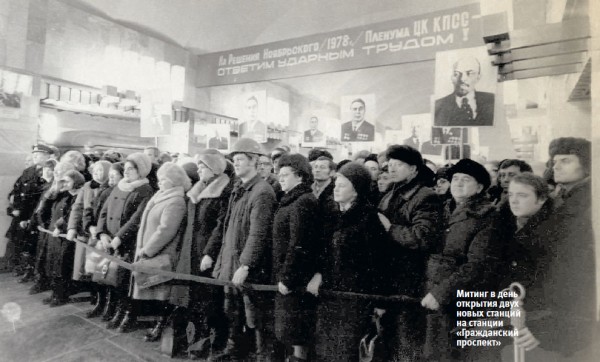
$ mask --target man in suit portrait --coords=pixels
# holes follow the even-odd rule
[[[267,140],[267,125],[258,119],[258,99],[254,96],[252,96],[247,99],[245,107],[247,118],[245,122],[240,123],[239,128],[239,133],[240,137],[244,137],[251,138],[261,143],[265,143]]]
[[[305,131],[304,134],[303,141],[306,143],[319,143],[323,142],[324,138],[324,135],[322,131],[318,130],[318,119],[316,116],[312,116],[310,119],[309,123],[310,129]]]
[[[352,101],[350,106],[352,115],[352,120],[342,124],[341,141],[344,142],[370,142],[374,141],[374,136],[375,130],[374,125],[368,122],[364,119],[366,110],[365,102],[359,98]]]
[[[227,137],[223,137],[219,135],[218,129],[214,128],[214,136],[208,140],[208,148],[220,150],[227,150],[228,148],[228,139]]]
[[[444,127],[451,126],[492,126],[494,115],[494,103],[495,95],[492,93],[476,91],[476,85],[479,81],[481,76],[481,69],[479,61],[473,57],[467,57],[459,60],[454,64],[451,79],[454,86],[454,92],[440,99],[435,101],[434,126]]]
[[[412,127],[412,131],[411,136],[403,141],[403,144],[411,147],[417,150],[420,150],[421,143],[419,139],[417,134],[416,127]]]

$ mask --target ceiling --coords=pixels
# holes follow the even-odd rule
[[[379,0],[375,1],[355,0],[167,0],[59,0],[63,2],[163,40],[179,45],[197,54],[202,54],[239,48],[337,30],[416,15],[476,2],[476,0]]]

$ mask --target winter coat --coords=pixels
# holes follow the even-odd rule
[[[598,324],[595,320],[596,312],[596,291],[598,284],[596,279],[595,250],[595,240],[592,228],[591,203],[591,180],[589,177],[574,185],[564,195],[561,199],[555,200],[556,205],[550,225],[554,225],[553,232],[556,247],[555,256],[551,261],[549,268],[548,277],[552,281],[547,294],[552,296],[552,302],[551,311],[556,311],[553,325],[560,327],[560,335],[555,334],[556,339],[549,343],[551,349],[566,356],[590,346],[597,337]]]
[[[227,211],[228,202],[233,186],[232,180],[226,174],[221,174],[206,185],[202,182],[197,182],[187,194],[188,198],[187,222],[180,254],[176,266],[176,272],[180,273],[211,277],[211,269],[201,273],[200,266],[204,254],[210,256],[213,261],[217,259],[222,243],[222,234],[218,233],[217,227],[219,220],[224,218]],[[172,287],[171,296],[171,304],[187,307],[192,305],[192,308],[199,307],[201,303],[209,299],[214,287],[196,283],[190,287],[183,285],[176,285]]]
[[[276,202],[275,195],[272,187],[257,174],[253,178],[244,183],[238,183],[234,188],[228,203],[228,211],[223,221],[219,223],[217,232],[223,235],[223,243],[215,264],[213,275],[216,279],[231,281],[236,270],[242,265],[248,266],[250,271],[246,282],[265,282],[270,280],[269,275],[270,271],[271,257],[270,249],[272,233],[272,223]]]
[[[34,165],[24,170],[22,174],[16,181],[9,195],[9,200],[12,196],[12,202],[8,209],[9,214],[12,218],[11,224],[8,229],[5,236],[9,239],[14,241],[19,242],[27,235],[26,231],[19,226],[20,221],[29,221],[31,218],[42,195],[46,181],[41,177],[42,169]],[[12,210],[19,210],[19,216],[12,216]]]
[[[441,237],[440,225],[442,218],[440,198],[430,189],[422,185],[416,178],[406,184],[393,184],[390,189],[382,199],[379,205],[380,212],[390,220],[391,226],[388,232],[388,236],[391,240],[391,248],[389,256],[389,272],[392,277],[390,293],[408,295],[418,297],[422,296],[426,270],[426,264],[431,254],[439,250]]]
[[[122,179],[117,186],[115,186],[101,210],[97,225],[98,237],[102,234],[107,234],[110,238],[119,237],[121,241],[121,245],[116,249],[119,255],[128,255],[131,261],[135,248],[136,239],[142,214],[146,205],[153,193],[152,188],[148,185],[147,181],[141,180],[133,182],[133,190],[130,191],[122,186],[122,182],[126,179]]]
[[[67,230],[76,230],[78,235],[86,236],[86,238],[90,236],[89,231],[90,226],[95,226],[98,214],[94,214],[93,203],[95,199],[99,197],[100,193],[108,187],[108,184],[99,184],[93,180],[85,183],[78,193],[69,217]],[[84,268],[86,251],[85,247],[76,243],[73,270],[73,280],[80,280],[81,276],[85,274]]]
[[[30,222],[30,228],[35,231],[39,226],[48,230],[51,218],[52,205],[57,195],[51,191],[52,183],[47,184],[33,215]],[[47,246],[50,235],[46,233],[40,232],[38,238],[36,252],[35,271],[41,275],[45,275],[46,271],[46,266]]]
[[[297,291],[306,287],[315,272],[319,240],[315,236],[319,234],[320,228],[318,203],[309,186],[304,184],[299,184],[282,196],[279,207],[275,213],[273,224],[273,275],[272,284],[276,285],[281,281],[292,293],[286,295],[276,294],[275,303],[275,331],[278,339],[292,345],[306,345],[314,331],[316,299],[304,291]]]
[[[380,293],[384,284],[390,281],[385,280],[381,258],[387,249],[386,234],[377,215],[377,210],[363,201],[352,205],[349,210],[337,213],[336,229],[326,248],[324,263],[316,269],[322,273],[322,289],[372,294]],[[374,305],[363,299],[352,299],[328,298],[320,301],[317,311],[316,342],[316,361],[358,361],[358,348],[361,337],[366,334]]]
[[[174,187],[165,191],[159,190],[147,203],[140,221],[140,226],[137,235],[135,257],[135,261],[150,260],[167,254],[172,268],[168,271],[173,271],[177,259],[186,222],[187,207],[183,187]],[[169,283],[164,283],[143,289],[139,287],[137,283],[133,283],[133,290],[132,295],[134,299],[153,300],[169,300],[171,287]]]
[[[449,333],[456,325],[456,291],[460,289],[471,291],[486,291],[493,290],[492,279],[494,262],[501,256],[502,245],[503,241],[497,239],[494,225],[495,215],[495,209],[483,194],[479,194],[472,197],[464,205],[457,205],[453,199],[446,202],[444,209],[444,221],[445,231],[443,237],[443,247],[440,253],[432,255],[428,262],[426,289],[423,296],[430,292],[440,305],[440,310],[427,314],[426,339],[424,353],[427,360],[437,357],[444,356],[450,359],[450,351],[455,345],[449,337]],[[465,354],[470,352],[463,348],[460,352]]]
[[[500,255],[501,248],[498,241],[495,237],[494,218],[494,207],[481,195],[476,195],[461,206],[457,206],[454,200],[447,201],[444,208],[444,219],[445,231],[443,237],[443,248],[440,254],[432,255],[428,263],[426,290],[424,294],[431,293],[440,305],[447,306],[455,304],[454,299],[457,289],[474,290],[489,290],[491,273],[490,260],[496,260]]]
[[[72,274],[74,252],[75,248],[75,244],[71,241],[66,240],[65,238],[48,235],[47,243],[46,266],[46,275],[52,278],[70,279]],[[46,203],[45,206],[51,208],[51,216],[48,230],[53,231],[58,228],[61,234],[67,233],[67,225],[72,208],[77,196],[66,191],[57,194],[56,199],[51,202]]]

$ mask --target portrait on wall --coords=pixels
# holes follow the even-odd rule
[[[205,128],[207,142],[206,143],[206,148],[216,149],[222,151],[226,151],[229,149],[230,141],[230,125],[226,124],[208,124],[204,126]]]
[[[399,144],[408,145],[420,151],[423,145],[430,142],[431,138],[430,130],[431,128],[431,115],[428,113],[419,114],[403,115],[401,119],[401,139]]]
[[[316,114],[309,117],[308,123],[303,130],[302,134],[302,147],[324,147],[326,144],[326,139],[325,126]]]
[[[468,143],[468,128],[454,127],[432,127],[432,132],[431,139],[433,144],[463,144]]]
[[[267,98],[267,105],[266,118],[268,126],[279,129],[284,129],[288,127],[290,123],[290,119],[289,102],[284,100],[269,96]]]
[[[172,132],[172,107],[170,99],[166,100],[159,96],[159,92],[146,92],[141,96],[140,105],[140,137],[152,137],[169,136]]]
[[[24,75],[4,70],[0,70],[0,118],[7,118],[18,119],[20,115],[21,102],[24,95],[31,95],[32,81],[31,76]]]
[[[494,122],[495,96],[497,81],[496,69],[492,66],[485,46],[458,50],[440,52],[436,53],[435,78],[435,101],[433,106],[434,126],[439,127],[454,127],[493,126]]]
[[[375,138],[375,122],[373,118],[376,113],[375,102],[375,94],[369,94],[367,95],[359,95],[343,96],[341,100],[341,116],[342,122],[340,138],[342,142],[373,142]]]
[[[239,136],[253,139],[260,143],[267,143],[267,135],[266,112],[266,91],[258,91],[256,92],[247,93],[242,96],[241,103],[243,107],[243,117],[239,125]]]

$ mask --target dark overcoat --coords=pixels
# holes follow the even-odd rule
[[[279,208],[275,213],[273,225],[273,275],[272,284],[277,285],[280,281],[292,292],[285,296],[278,293],[275,299],[275,331],[278,339],[292,345],[306,345],[310,340],[314,330],[316,299],[303,290],[314,275],[319,240],[315,237],[319,234],[320,228],[318,203],[309,186],[304,184],[299,184],[281,197]]]
[[[46,266],[46,275],[53,278],[71,279],[75,246],[74,242],[66,240],[65,238],[48,235],[47,243]],[[51,203],[46,204],[51,208],[51,216],[48,230],[53,231],[58,228],[61,234],[66,233],[68,220],[71,212],[72,206],[76,199],[77,195],[66,191],[58,193],[56,199]]]
[[[381,293],[383,284],[388,282],[384,277],[380,258],[385,253],[387,245],[384,229],[377,215],[377,210],[364,201],[360,201],[352,205],[348,211],[337,213],[337,222],[333,237],[326,246],[321,263],[317,269],[322,275],[323,282],[321,288],[331,290],[372,294]],[[366,334],[373,306],[367,299],[353,299],[328,298],[321,301],[317,309],[316,344],[317,361],[358,361],[358,348],[361,337]]]
[[[34,165],[25,169],[20,177],[16,181],[13,187],[8,197],[13,199],[11,205],[10,204],[12,221],[6,234],[7,238],[16,242],[20,242],[28,233],[18,225],[22,221],[29,221],[33,214],[45,188],[46,181],[41,177],[42,169]],[[19,210],[19,216],[12,216],[12,210]]]

